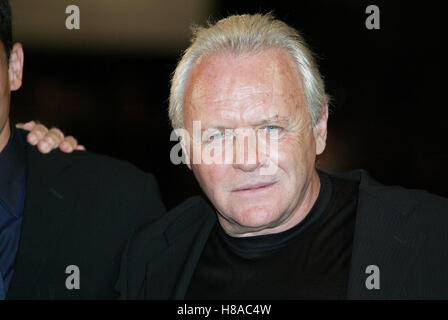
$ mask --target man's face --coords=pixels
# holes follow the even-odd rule
[[[314,167],[316,153],[321,153],[325,147],[326,124],[319,130],[311,127],[311,120],[306,107],[297,70],[290,56],[283,49],[269,49],[258,55],[245,54],[236,56],[226,53],[219,53],[199,59],[192,70],[191,76],[186,88],[184,100],[184,124],[191,137],[193,132],[193,121],[201,121],[201,129],[206,132],[222,132],[226,129],[232,129],[238,132],[252,129],[256,132],[277,133],[277,150],[259,154],[253,162],[249,162],[249,141],[243,151],[244,163],[236,163],[237,153],[242,151],[234,147],[234,164],[192,164],[191,168],[202,188],[217,210],[219,220],[224,229],[230,234],[237,236],[255,235],[282,231],[298,223],[308,211],[316,199],[320,183]],[[271,158],[276,158],[277,170],[268,175],[260,174],[261,170],[272,163]],[[234,139],[221,134],[215,134],[213,139]],[[211,141],[206,137],[201,141],[203,148]],[[189,154],[193,152],[192,142]]]

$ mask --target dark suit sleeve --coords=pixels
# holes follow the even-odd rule
[[[164,214],[166,210],[164,205],[162,202],[159,189],[156,180],[152,174],[147,173],[146,185],[142,194],[142,198],[140,202],[140,207],[143,215],[148,218],[143,220],[153,221],[156,220]]]

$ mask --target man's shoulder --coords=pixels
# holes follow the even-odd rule
[[[146,221],[153,220],[159,216],[161,212],[166,212],[161,200],[157,181],[151,173],[144,172],[129,162],[115,159],[108,156],[82,151],[77,151],[68,154],[56,149],[47,154],[42,154],[33,146],[27,146],[27,191],[29,195],[26,200],[30,203],[36,203],[40,201],[38,195],[47,190],[56,190],[59,194],[76,198],[89,213],[101,215],[100,211],[109,210],[109,216],[116,215],[123,219],[133,219],[139,212],[149,217]]]
[[[73,167],[85,173],[96,175],[101,175],[109,177],[129,179],[135,179],[142,176],[152,176],[152,175],[143,171],[133,164],[125,160],[118,159],[108,156],[86,151],[75,151],[69,155],[58,150],[55,150],[55,155],[68,161],[73,165]]]
[[[359,196],[358,200],[366,205],[363,207],[371,208],[373,213],[380,210],[399,215],[411,222],[415,225],[419,224],[422,228],[426,227],[431,228],[446,228],[448,224],[448,199],[438,195],[419,189],[411,189],[396,185],[385,185],[377,181],[369,175],[367,171],[363,170],[356,170],[346,173],[338,174],[334,175],[339,178],[359,182]]]
[[[428,204],[443,205],[448,203],[448,199],[438,195],[419,189],[406,188],[398,185],[386,185],[379,182],[372,177],[370,175],[367,171],[361,169],[348,172],[330,175],[340,179],[358,183],[359,185],[359,189],[367,193],[372,196],[380,197],[389,202],[393,202],[400,203],[404,202],[409,203],[419,202],[421,204]]]
[[[63,166],[65,170],[72,168],[77,170],[81,173],[84,172],[95,175],[109,175],[113,173],[114,176],[118,176],[129,177],[129,175],[140,175],[145,173],[134,165],[127,161],[121,160],[108,156],[86,151],[74,151],[71,153],[65,153],[57,149],[53,150],[47,154],[43,154],[38,151],[37,147],[28,144],[26,137],[27,131],[21,129],[17,129],[17,132],[21,138],[26,147],[28,158],[28,162],[30,166],[38,165],[39,169],[48,168],[57,170],[57,168]]]
[[[384,186],[380,188],[368,188],[364,187],[365,192],[371,199],[375,199],[380,206],[384,208],[391,208],[391,211],[403,217],[403,221],[408,221],[410,225],[417,227],[422,231],[425,231],[429,234],[436,235],[438,230],[445,234],[448,227],[448,199],[421,189],[410,189],[400,186]]]
[[[421,189],[414,189],[396,185],[384,185],[375,181],[371,177],[367,177],[365,181],[361,181],[360,186],[360,190],[371,197],[376,198],[383,206],[388,205],[393,206],[398,211],[402,213],[406,211],[411,211],[416,214],[420,213],[425,215],[425,218],[429,218],[432,216],[439,216],[444,219],[448,219],[448,199]]]
[[[107,156],[85,151],[75,151],[68,154],[58,150],[54,150],[47,154],[41,154],[36,147],[32,146],[28,148],[27,156],[28,170],[38,176],[54,176],[63,173],[64,176],[73,178],[71,181],[81,180],[85,182],[98,183],[105,185],[110,183],[117,187],[123,182],[129,183],[134,182],[135,184],[142,183],[147,183],[156,184],[154,176],[150,173],[143,171],[131,163],[127,161],[117,159]]]

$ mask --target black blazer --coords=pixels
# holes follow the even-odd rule
[[[366,171],[354,171],[338,177],[359,181],[359,195],[354,240],[348,287],[348,299],[448,299],[448,200],[422,191],[380,185],[367,175]],[[183,299],[189,286],[193,273],[212,229],[217,220],[213,209],[200,196],[188,200],[165,215],[155,223],[146,225],[135,232],[131,238],[123,257],[119,283],[122,299]],[[368,290],[365,284],[370,274],[365,272],[368,265],[377,265],[380,271],[380,289]]]
[[[22,143],[26,144],[27,162],[27,180],[25,206],[20,241],[15,264],[15,270],[6,299],[112,299],[118,296],[114,289],[118,276],[120,259],[127,240],[134,229],[145,222],[152,221],[161,215],[165,209],[160,199],[156,182],[151,174],[144,173],[129,163],[86,152],[75,152],[71,154],[65,154],[57,150],[45,155],[38,152],[36,148],[25,143],[26,132],[18,130]],[[80,275],[80,289],[68,290],[65,285],[66,278],[70,275],[65,273],[68,265],[75,265],[79,267]]]

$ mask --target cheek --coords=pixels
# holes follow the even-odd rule
[[[9,112],[10,96],[10,92],[8,87],[3,78],[0,82],[0,122],[5,120],[8,116]]]
[[[0,131],[1,131],[8,120],[9,116],[9,99],[5,98],[3,97],[4,96],[0,97]]]
[[[231,166],[227,165],[220,165],[212,164],[208,165],[203,164],[199,165],[193,165],[193,172],[195,176],[199,182],[202,188],[209,197],[214,199],[222,197],[222,193],[224,193],[228,184],[227,181],[230,177],[229,171],[231,170]]]
[[[309,167],[314,165],[315,155],[315,148],[314,141],[310,135],[305,135],[300,137],[296,136],[290,136],[278,142],[278,167],[289,176],[294,175],[301,175],[301,172],[308,171]]]

